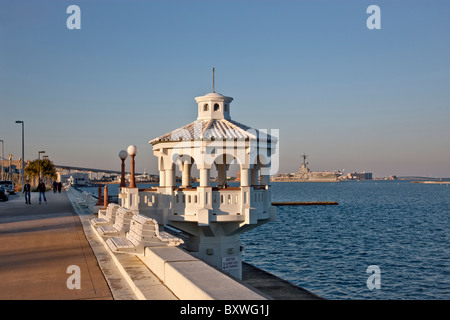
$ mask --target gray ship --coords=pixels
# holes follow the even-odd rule
[[[306,162],[307,154],[302,154],[303,162],[298,172],[291,174],[280,174],[279,176],[271,178],[271,181],[278,182],[335,182],[339,181],[339,178],[343,173],[339,171],[312,171],[307,167],[308,163]]]

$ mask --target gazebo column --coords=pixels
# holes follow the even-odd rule
[[[241,179],[240,186],[242,187],[246,187],[250,186],[250,169],[248,168],[241,168]]]
[[[199,205],[197,210],[197,214],[198,220],[197,219],[198,226],[204,227],[206,228],[202,231],[212,234],[213,230],[211,229],[210,220],[211,217],[210,212],[212,208],[212,188],[210,185],[210,166],[203,164],[196,164],[200,172],[200,184],[197,190],[200,197]]]
[[[159,185],[160,187],[164,187],[166,182],[166,177],[165,170],[160,170],[159,173]]]
[[[183,163],[182,172],[182,187],[190,187],[191,185],[191,176],[190,176],[192,164],[191,164],[186,161],[186,162]]]
[[[160,155],[158,155],[158,159],[159,179],[159,187],[164,187],[166,182],[166,178],[164,164],[164,158]]]
[[[171,187],[175,186],[175,170],[173,163],[172,166],[168,169],[165,170],[165,182],[166,180],[165,186],[167,187]]]
[[[206,168],[201,168],[200,171],[200,187],[206,187],[210,186],[210,169]]]

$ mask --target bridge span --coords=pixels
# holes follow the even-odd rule
[[[58,172],[65,171],[72,172],[70,171],[89,173],[102,173],[103,175],[108,174],[121,174],[121,170],[111,170],[103,169],[89,168],[73,166],[59,165],[54,164],[56,165],[54,165]],[[153,175],[149,174],[145,174],[153,178],[160,177],[157,175]],[[144,173],[135,173],[135,175],[144,175]],[[126,171],[125,174],[130,174],[130,171]]]

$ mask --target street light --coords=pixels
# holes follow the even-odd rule
[[[2,150],[1,165],[1,178],[3,181],[4,177],[3,179],[4,173],[3,175],[4,168],[3,164],[4,158],[4,140],[0,140],[1,143],[2,141]]]
[[[125,162],[124,164],[126,157],[127,159],[128,154],[126,150],[121,150],[119,153],[119,158],[120,158],[122,162],[121,167],[121,180],[120,187],[126,187],[125,178]]]
[[[45,151],[38,151],[38,155],[39,171],[39,181],[41,178],[41,170],[40,155],[41,153],[45,153]]]
[[[18,120],[14,122],[22,124],[22,166],[21,170],[22,180],[22,189],[23,191],[25,181],[24,178],[24,160],[25,162],[24,153],[24,121],[22,121]]]
[[[135,163],[134,158],[137,153],[137,147],[134,145],[130,145],[127,149],[127,151],[131,158],[131,175],[130,179],[129,188],[136,188],[135,177]]]

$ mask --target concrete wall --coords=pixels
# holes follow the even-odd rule
[[[181,249],[174,247],[146,247],[145,254],[141,259],[150,269],[179,299],[185,300],[231,300],[263,300],[265,298],[228,276],[189,254]]]

